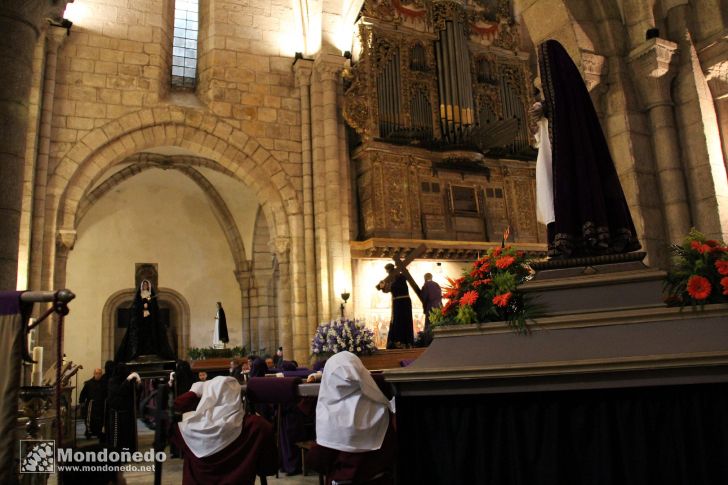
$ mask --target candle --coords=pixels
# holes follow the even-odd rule
[[[31,380],[31,385],[38,386],[42,385],[42,377],[43,355],[43,347],[37,346],[33,348],[32,357],[35,362],[32,367]]]

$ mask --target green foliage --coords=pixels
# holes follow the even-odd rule
[[[455,323],[462,325],[473,323],[477,321],[477,317],[476,313],[470,305],[466,305],[462,306],[459,306],[455,318]]]
[[[187,357],[192,360],[201,360],[219,358],[227,358],[242,357],[247,355],[246,348],[244,347],[236,346],[236,347],[221,349],[217,349],[212,347],[204,348],[199,348],[193,347],[187,350]]]
[[[433,308],[430,312],[430,323],[432,328],[442,325],[444,322],[444,318],[442,314],[442,308]]]

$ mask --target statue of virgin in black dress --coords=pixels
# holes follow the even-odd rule
[[[140,356],[154,355],[166,359],[173,359],[175,356],[167,340],[166,329],[159,319],[159,309],[157,295],[149,280],[143,280],[135,295],[130,321],[125,335],[117,351],[115,361],[120,362],[129,362]]]
[[[548,40],[539,45],[539,69],[544,96],[543,105],[538,108],[548,120],[548,133],[550,140],[552,181],[548,187],[537,187],[537,192],[547,191],[554,202],[551,213],[554,220],[541,221],[547,223],[549,256],[553,258],[567,258],[631,252],[640,249],[633,222],[602,130],[588,91],[578,69],[561,44],[554,40]]]

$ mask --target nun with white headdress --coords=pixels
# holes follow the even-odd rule
[[[203,484],[232,485],[254,484],[256,476],[276,474],[277,458],[272,426],[264,418],[254,415],[245,415],[241,399],[241,386],[234,377],[220,376],[210,380],[195,383],[189,392],[179,396],[175,402],[175,411],[185,413],[172,437],[172,442],[179,448],[184,459],[183,476],[183,485]]]
[[[311,449],[307,457],[307,465],[325,475],[327,484],[337,481],[346,481],[382,484],[394,483],[391,472],[396,454],[396,443],[393,426],[394,400],[387,399],[359,358],[354,354],[345,351],[336,354],[327,361],[323,372],[316,410],[316,446]]]

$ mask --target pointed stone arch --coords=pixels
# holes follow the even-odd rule
[[[168,157],[157,155],[160,159],[145,160],[126,167],[113,175],[84,196],[80,202],[75,221],[76,227],[96,201],[124,181],[144,171],[154,168],[172,169],[181,172],[194,182],[208,198],[214,216],[218,222],[227,241],[234,262],[236,272],[247,270],[247,258],[241,235],[236,222],[225,201],[209,180],[192,166],[206,166],[236,178],[232,173],[218,166],[211,160],[195,157]],[[139,154],[143,155],[154,155],[152,154]],[[134,156],[130,158],[142,158]],[[125,163],[131,159],[125,159]],[[193,163],[187,164],[188,160]]]
[[[157,146],[175,146],[187,149],[205,158],[211,159],[234,174],[255,191],[273,231],[278,235],[289,236],[287,216],[300,213],[300,206],[295,189],[278,160],[255,140],[223,120],[197,109],[174,106],[142,110],[128,114],[88,133],[70,150],[61,158],[49,181],[49,207],[56,226],[63,230],[73,230],[79,204],[84,194],[108,168],[130,156]]]
[[[201,109],[175,106],[167,106],[133,112],[93,130],[84,136],[67,152],[61,156],[49,179],[46,201],[42,257],[32,263],[41,267],[40,288],[61,287],[65,286],[67,257],[75,242],[78,213],[84,196],[91,191],[108,169],[130,157],[159,146],[175,146],[214,162],[220,171],[229,172],[253,190],[270,231],[271,237],[282,250],[278,256],[284,258],[281,273],[282,288],[279,297],[287,318],[284,335],[292,334],[292,328],[306,328],[305,315],[294,311],[294,307],[303,307],[304,303],[299,296],[304,290],[306,281],[291,272],[303,264],[303,215],[298,191],[278,159],[251,137],[227,122]],[[237,271],[236,276],[243,275],[246,271]],[[307,351],[302,346],[297,352]]]

